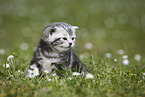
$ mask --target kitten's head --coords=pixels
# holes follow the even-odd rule
[[[62,22],[57,22],[55,23],[54,23],[45,28],[43,32],[43,38],[42,36],[43,40],[44,40],[50,44],[51,44],[54,49],[60,52],[66,51],[75,45],[76,38],[75,31],[75,30],[79,28],[77,26],[73,26],[69,24]]]

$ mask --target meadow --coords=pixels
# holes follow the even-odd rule
[[[108,1],[100,0],[72,0],[74,1],[66,0],[48,0],[50,1],[42,0],[14,0],[4,1],[0,0],[0,5],[0,71],[0,97],[28,97],[32,96],[37,97],[44,96],[42,97],[47,97],[51,96],[56,97],[144,97],[145,95],[145,26],[145,1],[143,0],[138,1],[134,0],[112,0]],[[33,52],[38,43],[40,39],[42,34],[42,30],[47,26],[54,22],[65,22],[74,25],[79,26],[79,28],[76,32],[77,36],[77,40],[76,45],[74,48],[81,60],[90,70],[90,72],[93,76],[88,77],[85,75],[76,73],[69,71],[65,71],[65,76],[60,78],[54,72],[44,78],[40,77],[32,78],[27,77],[26,75]]]

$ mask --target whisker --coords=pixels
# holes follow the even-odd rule
[[[76,46],[76,44],[73,48],[74,50],[79,51]]]

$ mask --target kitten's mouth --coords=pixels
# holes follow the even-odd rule
[[[65,48],[70,48],[71,46],[66,47],[60,46],[58,47]]]
[[[60,52],[66,51],[71,48],[70,46],[66,47],[62,46],[57,46],[55,47],[54,48],[54,49]]]

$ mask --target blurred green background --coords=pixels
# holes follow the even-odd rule
[[[0,49],[4,49],[6,53],[10,50],[18,50],[15,48],[21,49],[25,51],[34,49],[35,45],[36,47],[42,35],[42,30],[51,23],[56,22],[65,22],[70,24],[79,26],[80,27],[77,31],[77,36],[76,51],[80,53],[87,52],[94,54],[94,53],[105,55],[103,54],[109,51],[117,51],[118,49],[122,49],[129,53],[134,54],[139,53],[143,55],[145,54],[145,0],[0,0]]]

